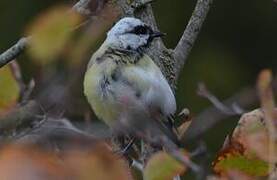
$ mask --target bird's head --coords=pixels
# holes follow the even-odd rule
[[[149,26],[145,24],[145,23],[138,19],[130,17],[125,17],[117,22],[107,34],[107,36],[106,43],[107,43],[112,47],[121,49],[126,50],[138,50],[144,47],[147,47],[155,38],[163,36],[164,34],[160,32],[156,31],[155,31]]]

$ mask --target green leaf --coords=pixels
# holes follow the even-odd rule
[[[0,116],[1,116],[9,111],[12,107],[16,105],[17,100],[19,96],[20,91],[19,86],[13,75],[9,66],[5,66],[1,68],[0,69],[0,111]]]
[[[183,165],[168,154],[164,152],[160,151],[162,152],[158,152],[153,155],[148,162],[144,170],[144,179],[147,180],[172,180],[172,178],[180,174],[182,174],[186,171],[186,167],[183,166]],[[185,157],[185,152],[184,155]]]
[[[269,168],[268,164],[264,161],[257,159],[251,159],[239,154],[225,154],[225,157],[219,157],[217,162],[215,163],[214,168],[215,171],[220,174],[223,174],[231,170],[238,170],[248,175],[255,176],[264,176],[268,175],[268,168]]]

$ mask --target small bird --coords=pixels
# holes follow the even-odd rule
[[[145,53],[154,39],[163,36],[164,34],[154,30],[149,26],[140,20],[132,17],[125,17],[118,21],[107,34],[106,39],[101,46],[93,55],[88,65],[84,80],[84,93],[88,101],[98,118],[102,120],[114,130],[143,137],[147,136],[154,140],[166,136],[174,142],[178,141],[177,136],[167,124],[168,118],[174,114],[176,110],[176,103],[174,95],[167,81],[159,68],[150,57]]]

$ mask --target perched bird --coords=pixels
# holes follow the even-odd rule
[[[172,131],[171,127],[167,126],[167,119],[176,112],[176,104],[174,95],[167,81],[159,68],[154,62],[146,53],[146,51],[152,41],[156,38],[163,36],[164,34],[154,30],[139,19],[127,17],[118,21],[107,34],[107,37],[101,46],[93,55],[88,65],[84,81],[84,93],[89,103],[97,116],[113,129],[120,132],[134,134],[137,136],[147,136],[153,139],[164,136],[168,137],[174,142],[178,141],[176,135]]]

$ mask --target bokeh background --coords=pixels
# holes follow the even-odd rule
[[[215,0],[207,19],[197,40],[186,64],[178,84],[177,95],[176,94],[179,110],[187,106],[194,115],[200,112],[206,107],[211,105],[208,101],[198,96],[196,92],[198,82],[204,82],[212,93],[222,100],[231,96],[237,92],[245,86],[254,85],[258,74],[263,68],[271,68],[275,74],[277,70],[277,55],[276,50],[277,34],[277,4],[270,0],[263,1],[259,0],[251,0],[243,1],[239,0],[225,1]],[[32,0],[0,0],[0,52],[2,52],[13,44],[24,34],[26,27],[40,12],[56,4],[67,3],[75,3],[71,0],[64,1],[58,0],[46,0],[42,1]],[[154,11],[160,30],[168,34],[164,39],[167,46],[173,49],[182,34],[191,14],[197,0],[164,0],[153,3]],[[213,159],[215,154],[221,146],[225,137],[234,127],[238,118],[232,118],[220,123],[204,135],[208,148],[211,153],[211,159]],[[37,71],[27,55],[23,55],[18,58],[23,72],[24,78],[29,79],[36,76]],[[78,97],[83,98],[80,82],[80,90],[76,92]],[[94,49],[100,44],[97,42]],[[60,64],[58,68],[64,68]]]

